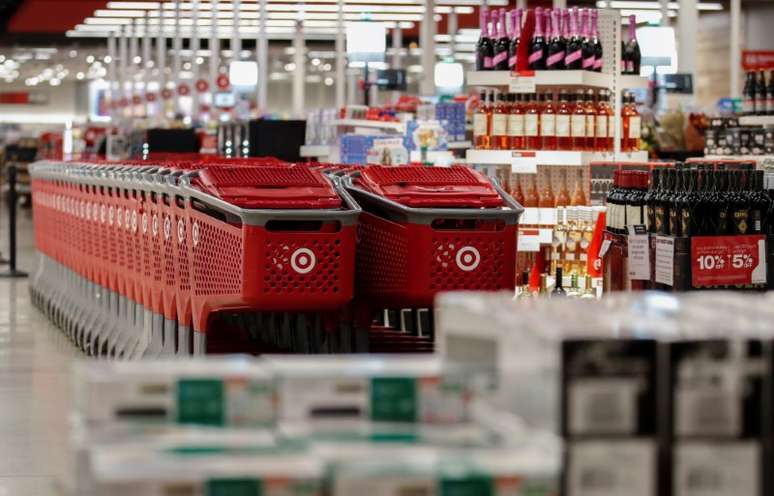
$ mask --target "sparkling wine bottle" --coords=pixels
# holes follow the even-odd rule
[[[518,54],[518,50],[521,33],[521,23],[522,9],[518,8],[510,13],[511,23],[511,38],[508,52],[509,56],[508,63],[508,68],[511,70],[517,70]]]
[[[595,59],[595,48],[591,33],[591,23],[589,9],[582,9],[581,14],[582,51],[582,68],[589,71],[593,70]]]
[[[557,9],[551,12],[552,24],[552,31],[550,34],[550,42],[548,48],[548,55],[546,61],[546,68],[549,70],[560,70],[564,69],[565,48],[565,42],[561,35],[559,20],[560,18],[560,13]]]
[[[486,7],[482,7],[480,13],[480,24],[481,34],[476,47],[476,68],[478,71],[487,70],[491,70],[492,66],[493,50],[493,45],[488,30],[488,20],[489,16]]]
[[[577,18],[578,20],[578,11],[577,7],[574,7],[570,15],[570,38],[567,42],[565,60],[565,67],[569,70],[578,70],[582,68],[582,41],[578,29]]]
[[[603,64],[603,49],[599,34],[598,23],[598,19],[599,11],[595,9],[591,11],[591,30],[592,44],[594,48],[594,59],[593,70],[596,72],[601,72]]]
[[[636,15],[630,15],[629,18],[628,30],[629,34],[629,40],[626,45],[625,50],[626,72],[628,74],[632,74],[639,75],[640,71],[641,54],[636,35]]]
[[[507,34],[506,27],[507,22],[505,9],[500,9],[499,16],[500,24],[499,37],[496,42],[494,51],[495,55],[493,60],[494,70],[508,70],[508,58],[510,41]]]
[[[529,52],[529,68],[532,70],[546,70],[546,59],[545,55],[546,49],[546,43],[543,31],[543,10],[540,6],[535,9],[535,33],[532,39]]]

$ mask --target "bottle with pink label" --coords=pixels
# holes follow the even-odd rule
[[[577,70],[582,69],[582,40],[578,28],[578,8],[574,7],[571,11],[569,19],[570,19],[570,38],[567,42],[565,60],[565,67],[569,70]]]
[[[551,12],[552,22],[552,31],[548,48],[548,53],[546,63],[546,68],[549,70],[560,70],[564,69],[564,62],[566,49],[565,42],[561,35],[560,26],[560,10],[554,10]]]
[[[520,8],[510,12],[511,26],[511,36],[508,53],[509,53],[508,64],[508,68],[511,70],[517,70],[518,54],[518,50],[521,34],[521,25],[522,9]]]
[[[595,49],[592,34],[592,21],[591,21],[589,9],[582,9],[581,14],[582,51],[582,66],[583,70],[593,71],[594,68],[595,56]]]
[[[591,11],[591,40],[594,50],[594,58],[593,71],[598,72],[602,72],[603,60],[603,49],[599,34],[598,21],[599,11],[595,9]]]
[[[546,70],[546,42],[543,30],[543,10],[540,6],[535,9],[535,33],[531,41],[528,59],[530,70]]]
[[[489,36],[488,26],[489,18],[488,12],[485,6],[481,8],[480,15],[480,26],[481,32],[476,49],[476,70],[480,71],[485,70],[491,70],[492,66],[493,52],[493,47],[492,40]]]
[[[493,70],[508,70],[508,60],[510,40],[507,35],[506,26],[507,22],[505,9],[500,9],[499,14],[499,32],[494,47]]]

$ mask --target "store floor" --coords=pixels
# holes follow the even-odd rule
[[[0,496],[45,496],[62,494],[60,477],[68,472],[67,450],[71,384],[70,371],[76,352],[65,339],[31,303],[26,279],[0,279]],[[19,268],[28,271],[33,270],[35,259],[31,213],[24,209],[19,216]],[[0,251],[7,257],[7,219],[6,202],[0,203]],[[8,267],[0,266],[0,273]]]

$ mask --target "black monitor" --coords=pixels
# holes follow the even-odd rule
[[[386,69],[377,71],[377,85],[379,89],[387,90],[404,91],[407,89],[406,74],[406,70],[392,69]]]
[[[306,125],[306,120],[269,120],[257,119],[249,122],[249,157],[263,157],[270,156],[291,162],[301,161],[300,148],[305,143]]]

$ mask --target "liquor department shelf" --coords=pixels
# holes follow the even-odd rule
[[[738,120],[740,125],[748,126],[749,125],[774,126],[774,115],[753,115],[749,116],[741,116]]]
[[[703,158],[710,160],[754,160],[761,169],[774,169],[774,155],[708,155]]]
[[[592,162],[614,161],[627,162],[646,162],[648,158],[647,151],[642,151],[626,153],[622,152],[617,155],[612,152],[558,151],[495,150],[474,150],[466,151],[466,160],[469,164],[492,165],[502,165],[511,164],[514,172],[535,172],[527,170],[537,165],[578,166],[588,165]]]
[[[613,75],[580,70],[559,70],[555,71],[535,71],[520,74],[507,71],[475,71],[467,73],[467,86],[493,86],[510,87],[519,83],[533,83],[536,87],[565,86],[570,86],[604,88],[612,87]],[[619,86],[626,89],[647,88],[649,83],[648,78],[622,74],[619,78]],[[519,92],[530,92],[523,90]]]

